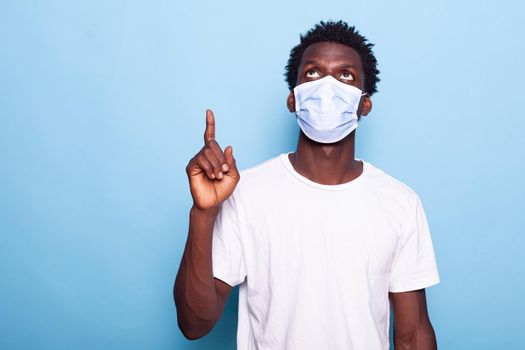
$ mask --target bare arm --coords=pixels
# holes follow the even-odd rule
[[[394,318],[394,345],[396,350],[436,350],[437,346],[435,334],[428,315],[426,300],[425,289],[421,290],[397,293],[390,293],[390,300],[393,308]]]
[[[177,313],[179,327],[186,338],[191,339],[197,339],[204,336],[210,332],[221,315],[232,287],[225,283],[213,277],[212,264],[212,248],[213,228],[221,203],[229,197],[240,179],[230,146],[223,153],[215,140],[215,123],[212,111],[207,111],[207,125],[205,133],[205,145],[189,163],[186,169],[190,183],[190,188],[194,203],[190,213],[190,221],[187,241],[173,290]]]
[[[179,327],[187,339],[197,339],[209,333],[222,314],[226,302],[232,288],[225,283],[213,277],[211,256],[213,225],[217,214],[217,210],[204,211],[194,207],[190,210],[190,224],[187,242],[175,283],[174,293]]]

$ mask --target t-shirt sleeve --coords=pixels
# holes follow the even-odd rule
[[[398,241],[391,272],[389,292],[403,292],[421,289],[434,285],[440,282],[436,261],[427,219],[419,197],[417,197],[417,203],[409,225],[406,231]]]
[[[214,225],[212,245],[212,260],[213,276],[223,281],[233,287],[243,282],[246,276],[246,272],[244,256],[240,238],[239,215],[234,194],[222,203],[220,210]]]

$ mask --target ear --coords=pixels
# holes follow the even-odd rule
[[[363,97],[363,98],[358,109],[358,115],[359,117],[368,115],[368,114],[372,109],[372,101],[369,95],[368,94]]]
[[[287,98],[287,106],[289,111],[293,113],[295,112],[295,98],[293,90],[291,90]]]

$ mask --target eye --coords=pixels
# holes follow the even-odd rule
[[[351,81],[355,79],[354,78],[351,72],[347,71],[345,71],[340,74],[340,78],[343,80]]]
[[[306,70],[305,77],[308,78],[315,79],[320,77],[320,73],[315,69],[311,69],[307,71]]]

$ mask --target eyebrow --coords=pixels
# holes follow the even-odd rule
[[[317,65],[318,63],[318,61],[314,60],[310,60],[303,63],[303,66],[310,65]],[[358,67],[354,65],[348,64],[343,64],[339,67],[344,68],[352,68],[358,70]]]
[[[343,68],[353,68],[357,70],[358,70],[358,67],[354,65],[346,64],[344,64],[340,67]]]
[[[317,61],[313,60],[309,60],[311,61],[307,61],[303,63],[303,65],[307,65],[311,64],[316,65],[317,63]]]

